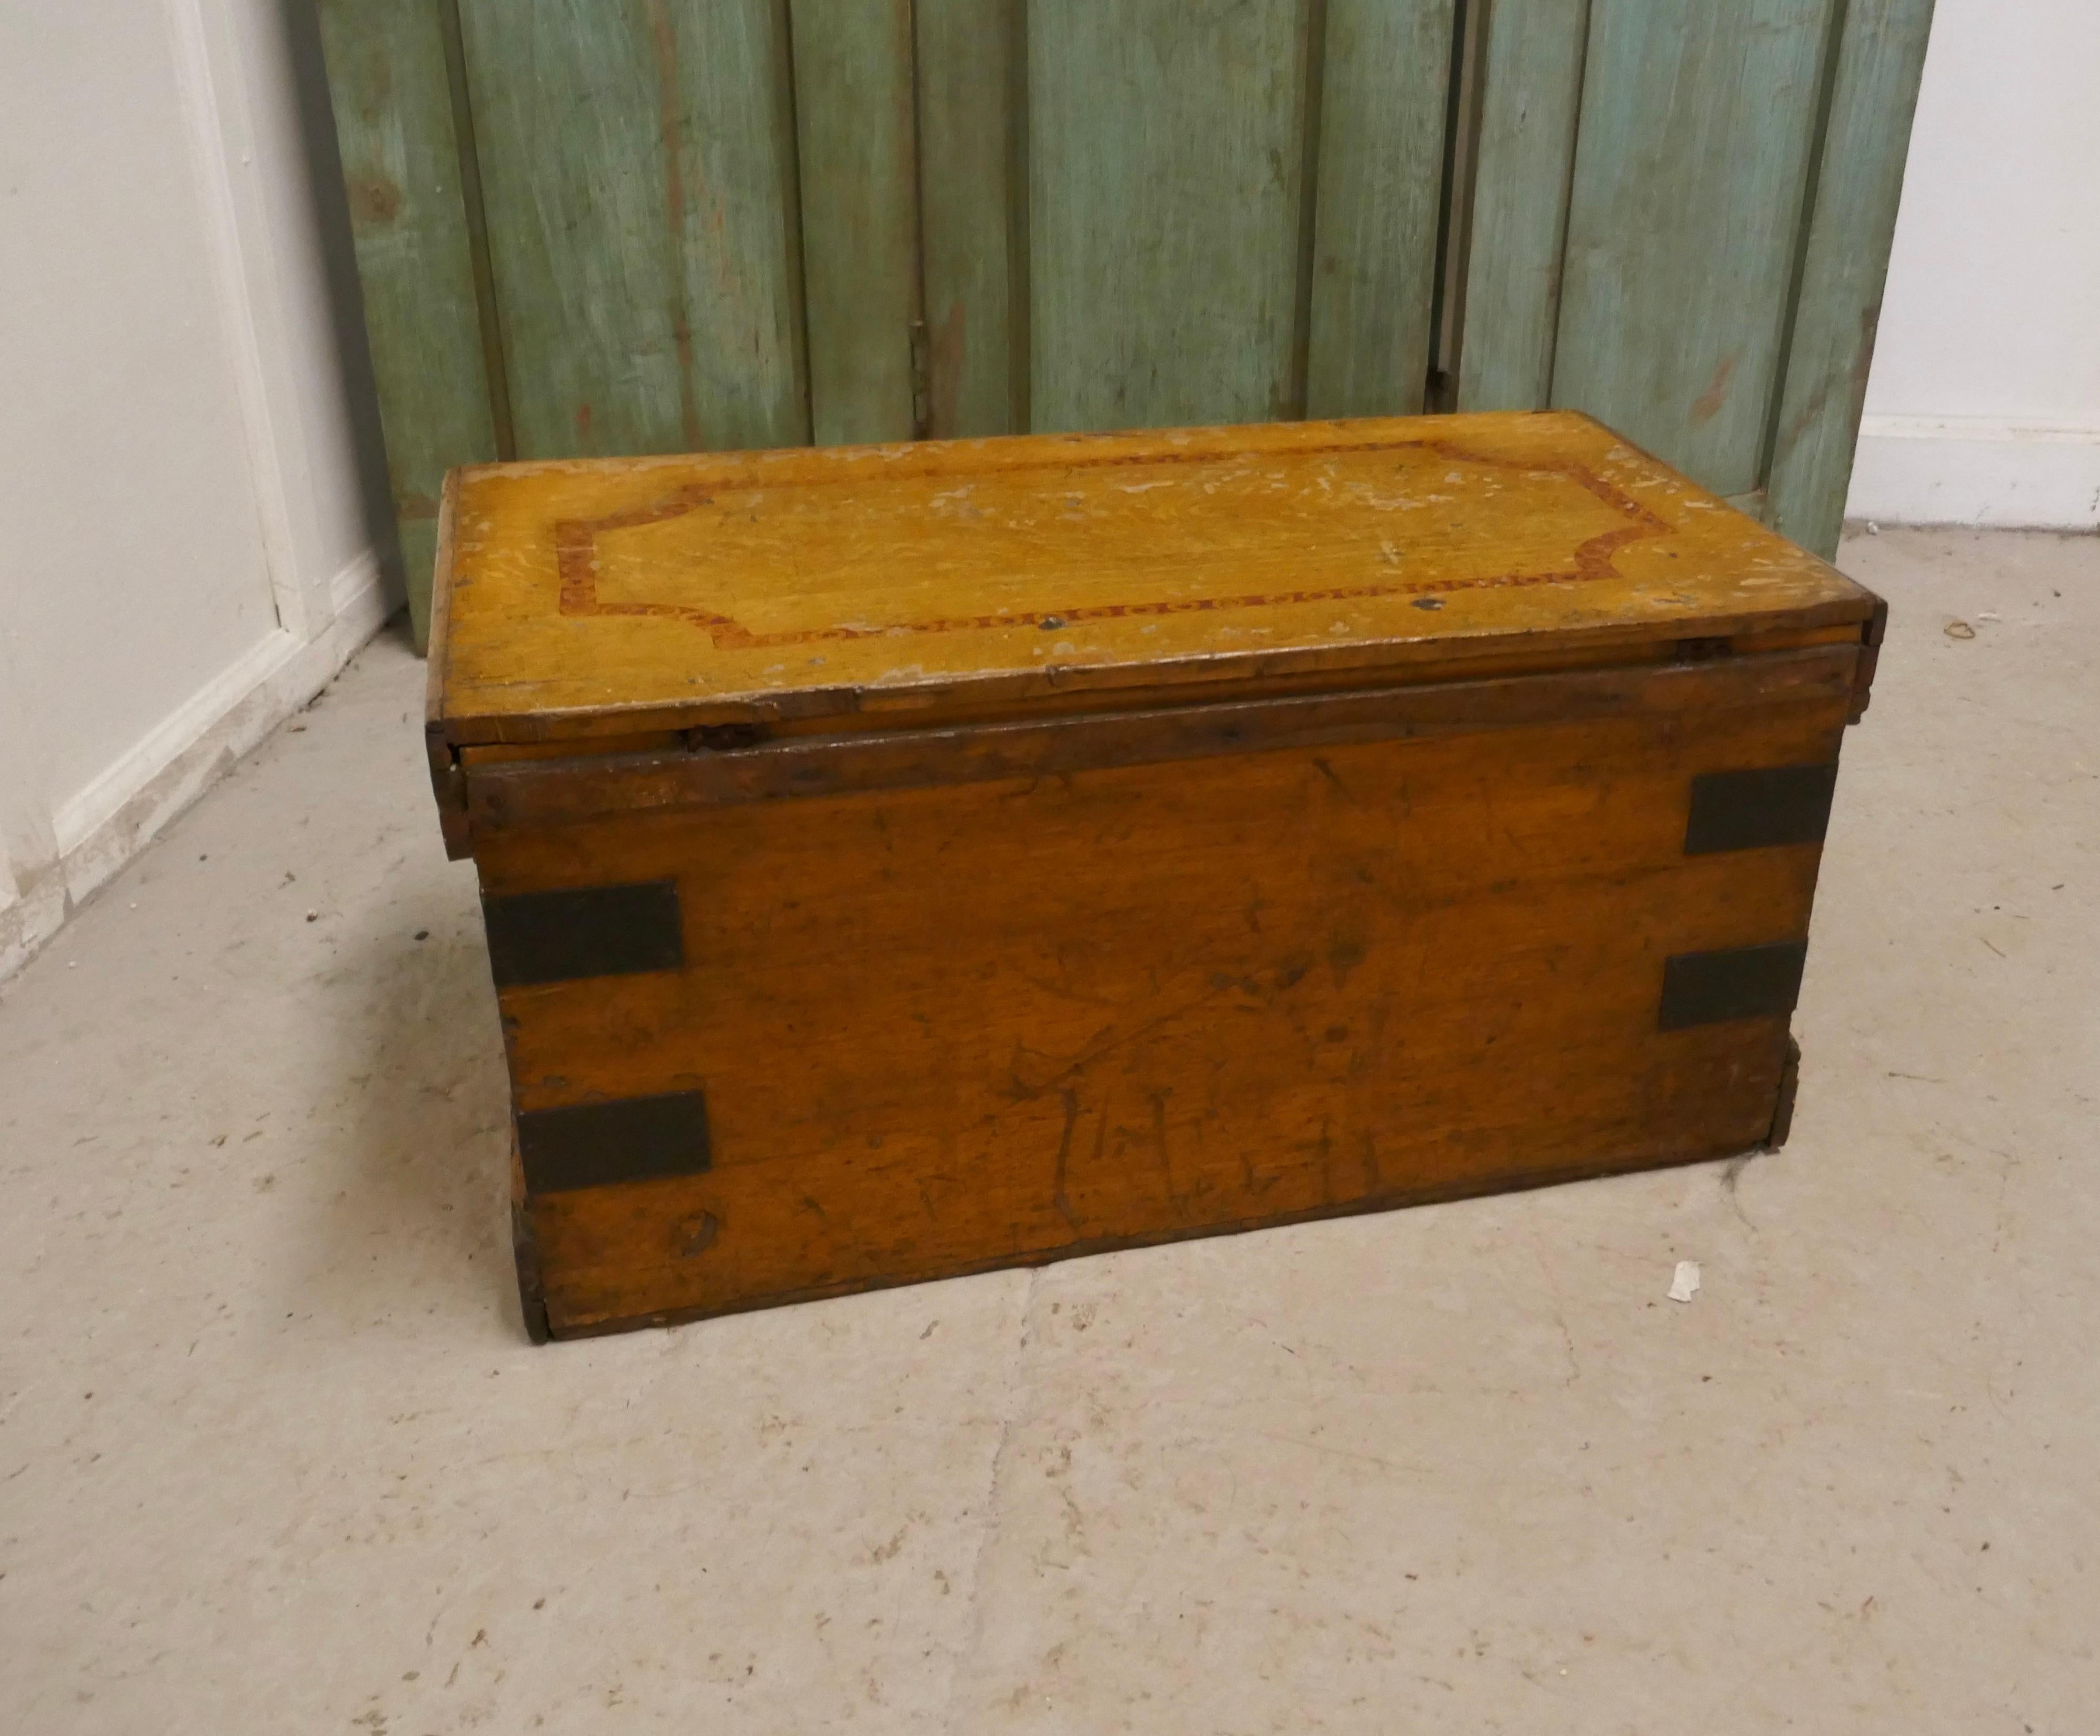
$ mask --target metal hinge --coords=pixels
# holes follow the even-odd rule
[[[912,319],[908,328],[913,438],[918,439],[928,438],[930,430],[931,386],[930,372],[930,345],[926,323],[922,319]]]
[[[733,751],[759,745],[768,738],[769,732],[763,725],[750,723],[736,723],[691,727],[681,733],[688,751],[720,752]]]

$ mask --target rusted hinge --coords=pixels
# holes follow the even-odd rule
[[[762,725],[746,723],[695,726],[682,733],[688,751],[716,752],[732,751],[758,746],[768,739],[770,733]]]

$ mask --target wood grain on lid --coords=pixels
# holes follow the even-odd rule
[[[1632,645],[1864,621],[1870,593],[1583,416],[1561,412],[1383,420],[476,467],[457,474],[438,720],[453,742],[557,738],[607,729],[920,709],[930,716],[1084,685],[1125,692],[1196,681],[1247,684],[1312,670],[1384,669],[1612,639]]]

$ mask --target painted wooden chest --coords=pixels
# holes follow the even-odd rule
[[[1783,1138],[1793,1086],[1789,1031],[1842,732],[1864,706],[1883,610],[1872,594],[1582,416],[1551,412],[496,465],[454,472],[442,504],[427,740],[448,846],[476,861],[514,1099],[514,1227],[527,1328],[567,1337],[1171,1239],[1741,1152]]]

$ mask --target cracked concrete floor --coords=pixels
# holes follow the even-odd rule
[[[1891,597],[1895,618],[1872,712],[1849,742],[1799,1030],[1807,1057],[1792,1144],[1733,1178],[1715,1165],[1119,1255],[537,1350],[520,1337],[505,1248],[501,1060],[468,867],[444,862],[418,756],[419,667],[390,638],[208,796],[0,994],[0,1727],[26,1733],[1030,1731],[2085,1732],[2100,1699],[2093,1612],[2100,1563],[2100,541],[1907,531],[1851,542],[1846,564]],[[1705,1286],[1689,1306],[1665,1300],[1675,1260],[1699,1259]]]

